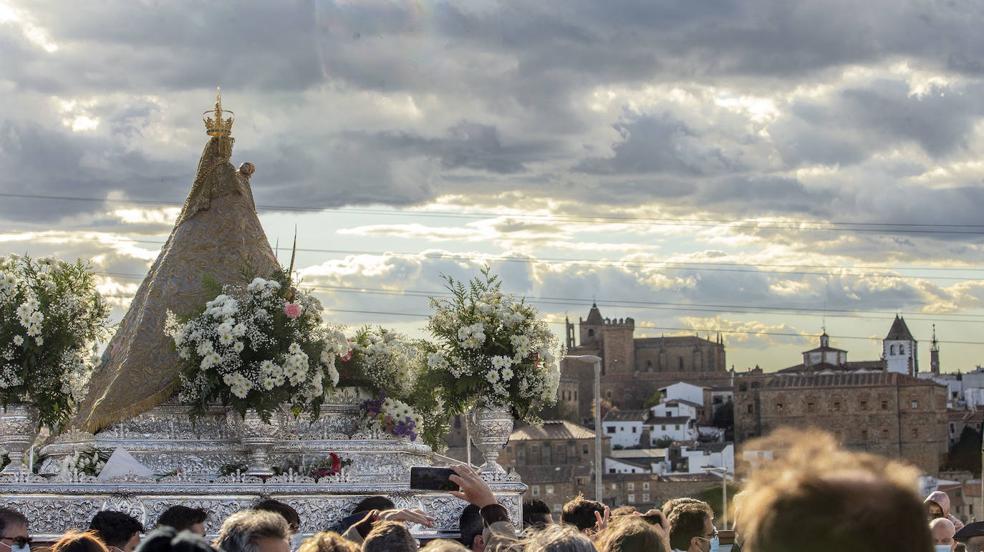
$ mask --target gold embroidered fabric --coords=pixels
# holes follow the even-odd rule
[[[163,333],[168,310],[182,316],[192,314],[209,300],[203,285],[206,274],[222,284],[239,283],[254,275],[268,277],[278,268],[278,263],[257,216],[249,181],[251,170],[237,171],[230,162],[233,139],[228,136],[213,136],[205,147],[191,191],[167,241],[138,290],[127,312],[93,376],[85,399],[80,407],[74,426],[93,433],[113,423],[147,411],[173,396],[179,383],[180,364],[171,339]]]

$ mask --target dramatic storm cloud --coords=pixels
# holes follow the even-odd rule
[[[952,341],[978,342],[984,322],[981,260],[984,256],[984,62],[984,5],[974,2],[713,0],[698,2],[551,0],[536,2],[477,0],[466,2],[356,0],[261,2],[0,0],[0,215],[2,251],[90,258],[121,309],[161,244],[190,184],[205,137],[199,119],[220,84],[227,107],[237,111],[235,161],[255,162],[254,193],[269,235],[284,244],[298,225],[301,272],[346,323],[387,322],[418,330],[427,300],[396,295],[403,290],[441,291],[441,273],[465,278],[489,261],[504,275],[510,290],[535,296],[554,322],[582,315],[593,298],[612,316],[634,316],[643,332],[670,333],[704,328],[732,331],[729,363],[778,367],[792,364],[804,341],[772,339],[769,334],[817,333],[826,308],[832,336],[881,337],[895,311],[909,313],[918,338],[926,340],[932,322]],[[984,347],[967,343],[946,346],[953,370],[984,361]],[[877,354],[875,343],[852,340],[862,359]]]

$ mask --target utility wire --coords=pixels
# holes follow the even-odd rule
[[[917,223],[882,223],[846,221],[768,220],[653,218],[630,216],[602,216],[580,217],[565,215],[544,215],[528,213],[517,214],[505,213],[473,212],[469,213],[427,210],[413,211],[392,211],[380,209],[348,208],[333,206],[305,206],[257,204],[257,210],[307,212],[333,211],[356,214],[378,214],[390,216],[402,216],[471,219],[482,219],[496,217],[526,218],[538,220],[546,219],[568,222],[594,223],[603,222],[660,226],[713,227],[723,225],[747,225],[752,227],[802,231],[831,231],[868,232],[892,234],[899,233],[926,234],[953,234],[984,235],[984,225],[971,224]],[[0,197],[18,199],[152,205],[183,205],[181,201],[163,200],[98,198],[79,196],[0,193]]]

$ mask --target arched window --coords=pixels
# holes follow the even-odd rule
[[[589,337],[593,337],[594,335],[594,329],[589,329],[588,331],[588,335]]]
[[[901,355],[905,354],[905,349],[903,344],[899,344],[899,346],[898,353]]]
[[[890,346],[890,355],[895,355],[895,346],[894,344]]]
[[[647,360],[646,363],[646,371],[653,371],[653,364],[651,360]]]
[[[683,357],[678,357],[678,370],[680,371],[684,371],[684,361]]]

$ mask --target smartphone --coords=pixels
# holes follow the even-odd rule
[[[453,491],[459,491],[459,486],[448,478],[455,473],[451,468],[429,467],[411,467],[410,480],[410,488],[416,490]]]

